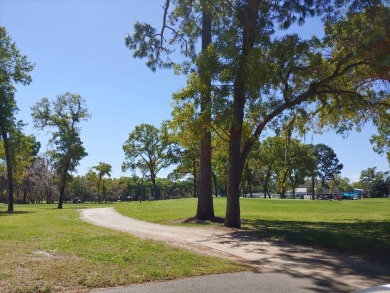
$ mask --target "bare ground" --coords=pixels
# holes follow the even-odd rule
[[[228,229],[221,227],[200,227],[192,228],[159,225],[133,219],[117,213],[114,208],[81,209],[81,218],[92,224],[129,233],[141,238],[154,240],[188,249],[194,252],[232,259],[240,262],[249,266],[254,270],[261,272],[283,273],[298,278],[309,278],[315,282],[318,287],[315,291],[322,292],[349,292],[359,288],[369,287],[381,284],[390,283],[390,265],[373,259],[363,259],[345,254],[330,252],[305,246],[293,245],[286,242],[265,240],[246,236],[244,231]]]

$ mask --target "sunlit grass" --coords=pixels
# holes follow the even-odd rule
[[[242,270],[240,266],[228,261],[197,255],[185,250],[175,248],[151,241],[140,240],[128,234],[93,226],[80,220],[78,209],[90,207],[105,207],[109,205],[81,205],[66,204],[63,210],[58,210],[55,205],[16,205],[14,214],[7,213],[5,204],[0,206],[0,277],[0,292],[51,292],[76,290],[78,291],[89,288],[115,286],[157,280],[164,280],[204,274],[227,272]]]
[[[299,200],[257,199],[244,198],[240,200],[242,221],[245,234],[249,233],[257,236],[290,241],[291,243],[309,245],[366,256],[380,256],[384,258],[390,258],[390,199],[366,199],[353,201]],[[176,225],[184,219],[195,216],[196,210],[196,199],[184,199],[162,201],[122,203],[115,208],[123,214],[143,220],[153,222],[172,225]],[[226,206],[226,198],[215,198],[214,203],[216,217],[224,217]]]

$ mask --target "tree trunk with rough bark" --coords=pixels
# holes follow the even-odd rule
[[[201,94],[201,113],[206,125],[206,131],[201,139],[200,146],[200,178],[199,186],[200,190],[198,200],[197,212],[195,218],[203,220],[212,220],[214,217],[214,213],[212,193],[212,182],[211,159],[211,133],[210,129],[211,119],[211,76],[209,72],[200,66],[199,71],[200,77],[205,85],[209,85],[207,91]],[[210,11],[208,7],[207,0],[203,0],[202,3],[203,16],[202,17],[202,53],[207,49],[211,42],[211,30],[212,20]]]
[[[239,198],[240,192],[240,184],[243,167],[243,163],[241,157],[241,145],[244,110],[246,99],[246,93],[245,84],[247,80],[248,72],[246,68],[249,54],[254,45],[260,0],[248,0],[245,10],[244,16],[243,39],[241,57],[240,63],[234,85],[232,123],[230,130],[229,151],[228,188],[226,215],[224,224],[226,227],[239,228],[241,227]]]

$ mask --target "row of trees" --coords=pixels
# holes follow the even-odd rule
[[[300,185],[305,183],[306,177],[320,178],[322,187],[326,187],[325,181],[333,180],[335,175],[339,174],[343,166],[339,162],[335,153],[330,147],[323,144],[313,145],[305,145],[298,140],[290,137],[291,133],[287,133],[283,136],[269,137],[262,142],[257,143],[249,155],[244,167],[240,189],[242,194],[262,190],[266,196],[270,189],[284,197],[288,189],[293,190]],[[199,197],[201,189],[198,183],[201,172],[199,163],[200,145],[193,144],[191,154],[187,149],[178,147],[177,138],[174,133],[168,131],[167,126],[163,124],[160,129],[148,124],[140,124],[131,132],[128,139],[123,146],[125,154],[125,161],[122,166],[124,171],[128,169],[141,172],[143,178],[150,178],[154,188],[154,197],[158,199],[160,195],[155,183],[158,172],[162,169],[176,163],[176,168],[169,177],[176,180],[186,178],[192,178],[194,182],[194,196]],[[226,154],[229,144],[218,136],[213,139],[212,178],[214,195],[227,195],[227,184],[228,158]]]
[[[115,201],[149,200],[154,199],[155,188],[159,189],[160,199],[188,197],[192,195],[193,184],[192,180],[173,181],[165,178],[157,178],[155,187],[149,178],[135,177],[137,176],[116,178],[102,177],[99,181],[99,177],[91,167],[91,171],[84,176],[72,176],[68,182],[64,195],[63,202],[84,202],[99,203]],[[58,202],[60,198],[60,182],[57,177],[57,173],[47,162],[48,158],[38,156],[31,165],[25,175],[22,181],[14,181],[14,189],[15,201],[20,204],[27,203],[51,203]],[[6,185],[7,179],[4,175],[0,175],[0,202],[7,202],[8,198]]]
[[[382,131],[384,121],[388,121],[389,94],[380,83],[389,83],[388,49],[389,45],[389,8],[380,1],[287,1],[245,0],[229,1],[207,0],[165,0],[161,30],[144,23],[135,23],[133,34],[126,37],[126,44],[134,53],[134,57],[148,59],[147,64],[151,69],[171,67],[188,77],[187,87],[174,94],[174,107],[172,123],[183,138],[181,142],[189,154],[193,152],[192,146],[200,141],[200,192],[196,217],[200,219],[212,219],[214,215],[212,200],[212,144],[213,133],[222,134],[227,142],[227,203],[225,226],[240,227],[240,216],[239,195],[245,167],[251,152],[264,132],[295,128],[304,133],[308,128],[317,129],[331,127],[341,134],[371,119]],[[322,38],[314,36],[306,41],[298,36],[281,31],[295,22],[302,26],[306,17],[316,15],[323,20],[325,34]],[[184,61],[176,64],[171,58],[177,48],[183,53]],[[380,150],[385,147],[380,138],[375,138]]]
[[[313,147],[303,145],[304,154],[297,148],[288,151],[289,170],[296,170],[288,176],[284,176],[286,172],[284,158],[282,158],[284,141],[279,137],[267,138],[257,154],[266,152],[271,165],[261,161],[262,156],[251,156],[248,160],[250,164],[246,168],[241,186],[241,196],[246,197],[252,197],[254,193],[263,192],[265,197],[278,193],[281,198],[286,197],[285,190],[293,191],[298,181],[296,175],[301,171],[306,174],[299,179],[299,187],[306,187],[308,194],[312,189],[312,180],[308,179],[312,173],[310,168],[318,161],[317,175],[315,179],[315,191],[321,193],[326,189],[331,193],[339,193],[352,191],[354,187],[365,189],[367,197],[382,197],[390,194],[390,172],[377,172],[375,168],[370,168],[362,171],[360,181],[350,184],[349,180],[336,174],[330,177],[327,175],[332,168],[340,167],[334,153],[329,147],[320,144]],[[145,200],[187,197],[199,195],[199,187],[190,171],[177,173],[179,167],[166,179],[156,177],[153,183],[147,171],[140,177],[135,176],[131,177],[111,178],[109,172],[111,168],[110,164],[100,162],[97,166],[92,167],[85,176],[71,176],[64,194],[64,201],[83,202],[88,201],[98,203],[110,201]],[[36,155],[27,167],[21,180],[15,179],[19,177],[14,175],[15,191],[15,198],[18,203],[52,203],[60,198],[58,174],[56,170],[54,161],[47,155]],[[226,170],[219,174],[213,174],[213,191],[216,196],[226,196]],[[6,176],[0,174],[0,201],[6,200],[7,191],[6,184]],[[305,156],[309,158],[309,165],[302,164]],[[187,180],[174,180],[183,175],[187,175]],[[299,145],[299,141],[293,140],[293,144]],[[313,150],[322,150],[317,153],[317,158]],[[213,161],[213,170],[218,168]],[[291,195],[295,198],[294,191]]]

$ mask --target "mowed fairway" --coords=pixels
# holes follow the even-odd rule
[[[353,201],[301,200],[257,199],[244,198],[240,200],[241,210],[241,216],[243,220],[243,233],[248,233],[256,236],[287,240],[294,244],[301,244],[321,247],[327,249],[349,253],[367,257],[378,257],[390,260],[390,199],[366,199]],[[143,202],[120,203],[116,208],[122,214],[146,221],[171,225],[177,225],[184,219],[194,216],[196,211],[196,199],[180,199],[174,200]],[[226,198],[214,198],[215,212],[216,217],[224,217],[226,205]],[[210,223],[202,223],[199,225],[212,224]],[[192,223],[179,225],[194,225]]]
[[[76,290],[78,292],[90,288],[115,286],[157,280],[164,280],[206,274],[239,271],[245,268],[228,261],[194,254],[188,251],[153,242],[138,239],[128,234],[93,226],[80,220],[78,209],[92,207],[105,207],[109,205],[83,205],[65,204],[64,210],[58,210],[55,205],[38,204],[32,205],[16,205],[14,214],[6,213],[6,205],[1,204],[0,209],[0,292],[52,292]]]

